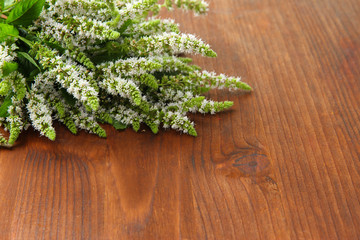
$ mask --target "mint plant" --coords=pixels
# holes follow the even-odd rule
[[[160,9],[164,7],[170,10],[174,7],[190,10],[197,14],[206,14],[209,5],[202,0],[167,0],[161,3],[157,0],[32,0],[0,0],[0,125],[9,131],[9,138],[0,135],[0,143],[4,146],[10,146],[14,144],[20,133],[31,125],[43,135],[54,141],[56,134],[52,123],[56,120],[62,123],[75,135],[80,128],[106,138],[106,133],[99,123],[107,123],[119,130],[131,127],[137,132],[142,124],[148,125],[152,132],[157,133],[160,127],[174,129],[195,136],[197,135],[194,124],[187,116],[189,112],[214,113],[225,110],[234,104],[229,101],[219,102],[206,99],[202,94],[214,88],[242,89],[249,92],[251,88],[238,77],[230,77],[209,72],[191,64],[191,59],[182,57],[182,54],[198,54],[208,57],[216,57],[216,53],[205,42],[191,34],[180,33],[178,24],[170,19],[163,19],[158,16]]]

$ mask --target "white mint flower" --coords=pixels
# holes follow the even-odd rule
[[[233,103],[228,101],[220,102],[208,99],[200,95],[212,89],[251,90],[251,88],[238,77],[229,77],[223,74],[218,75],[191,64],[191,58],[179,57],[185,54],[197,54],[207,57],[217,57],[215,53],[208,44],[193,34],[180,33],[179,25],[172,19],[162,19],[157,16],[163,6],[169,9],[176,7],[192,11],[196,14],[206,14],[209,5],[203,0],[104,0],[45,0],[45,5],[38,18],[27,24],[13,25],[15,36],[17,30],[22,38],[14,36],[0,43],[0,105],[2,109],[0,117],[0,125],[10,131],[10,137],[6,139],[0,135],[0,144],[13,144],[22,130],[26,129],[31,125],[43,135],[52,140],[56,137],[53,120],[61,121],[74,135],[79,128],[106,138],[106,132],[98,123],[109,123],[119,130],[131,127],[137,132],[144,124],[155,134],[162,128],[170,128],[193,136],[197,135],[194,123],[189,119],[188,112],[196,112],[213,114],[231,107]],[[23,3],[19,0],[15,5]]]

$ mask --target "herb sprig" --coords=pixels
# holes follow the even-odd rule
[[[251,87],[236,77],[231,77],[206,71],[191,63],[191,59],[180,57],[180,54],[198,54],[208,57],[216,57],[216,53],[205,42],[191,34],[181,33],[178,25],[172,19],[162,19],[157,15],[163,7],[170,9],[177,7],[193,11],[197,14],[206,14],[209,5],[203,0],[165,0],[162,4],[157,0],[30,0],[0,0],[0,125],[11,133],[7,139],[0,134],[0,144],[10,146],[14,144],[20,133],[31,125],[43,135],[52,140],[56,137],[53,121],[57,120],[61,122],[75,135],[80,128],[106,138],[106,133],[99,123],[109,123],[119,130],[131,127],[137,132],[142,124],[147,125],[154,133],[158,133],[159,127],[170,128],[195,136],[197,135],[194,124],[187,116],[188,112],[213,113],[225,110],[234,104],[229,101],[219,102],[206,99],[202,94],[214,88],[242,89],[249,92]]]

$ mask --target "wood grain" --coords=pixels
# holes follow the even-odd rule
[[[135,133],[129,129],[120,133],[106,126],[109,136],[105,140],[82,132],[76,137],[57,124],[58,136],[56,142],[50,142],[31,130],[21,136],[18,146],[12,150],[0,149],[0,239],[360,239],[360,28],[360,5],[358,0],[329,0],[325,1],[307,0],[213,0],[209,16],[196,18],[180,11],[162,14],[174,18],[182,24],[182,31],[196,34],[211,44],[218,54],[218,59],[195,58],[195,62],[207,69],[232,75],[240,75],[254,87],[254,92],[248,95],[218,91],[211,92],[208,96],[220,100],[229,99],[236,102],[232,110],[213,116],[194,115],[199,137],[195,138],[168,131],[153,135],[144,127],[145,132]]]

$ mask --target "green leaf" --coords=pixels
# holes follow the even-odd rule
[[[37,69],[34,69],[34,70],[30,72],[29,76],[30,78],[34,78],[36,75],[40,73],[41,72]]]
[[[15,0],[0,0],[0,5],[2,10],[4,10],[8,8],[9,7],[14,4]]]
[[[127,125],[122,123],[123,122],[118,121],[114,119],[113,120],[113,124],[112,124],[116,130],[123,130],[127,128]]]
[[[68,104],[73,107],[73,105],[74,107],[76,103],[76,99],[70,94],[65,90],[67,89],[61,88],[61,91],[62,95],[64,98],[67,104]]]
[[[126,32],[125,31],[133,22],[133,20],[131,19],[129,19],[126,21],[125,22],[120,28],[118,31],[120,33]]]
[[[31,78],[30,74],[31,74],[32,71],[37,70],[35,71],[39,72],[38,68],[33,64],[26,58],[20,54],[18,54],[17,57],[17,61],[19,65],[19,67],[18,71],[28,79],[26,80],[30,80]]]
[[[64,53],[66,49],[59,45],[53,42],[48,41],[44,40],[43,41],[44,43],[50,47],[57,50],[62,54]]]
[[[3,73],[3,77],[7,76],[11,73],[17,70],[18,68],[18,64],[14,62],[5,62],[2,69]]]
[[[8,112],[8,108],[9,108],[11,104],[12,106],[11,96],[9,95],[4,101],[1,105],[0,108],[0,117],[5,117],[9,116]]]
[[[46,0],[22,0],[16,4],[14,8],[10,13],[7,20],[7,23],[10,23],[14,25],[20,25],[27,26],[31,24],[33,20],[37,19],[39,16],[43,8],[45,1]]]
[[[17,52],[18,57],[20,56],[26,59],[32,64],[40,71],[41,71],[41,70],[37,63],[36,62],[28,53],[24,52]]]
[[[28,46],[32,48],[33,46],[33,42],[32,42],[25,38],[20,36],[18,36],[18,38],[28,45]]]
[[[0,23],[0,42],[1,42],[5,41],[9,39],[16,38],[19,36],[19,32],[14,26],[7,24],[3,23]]]

